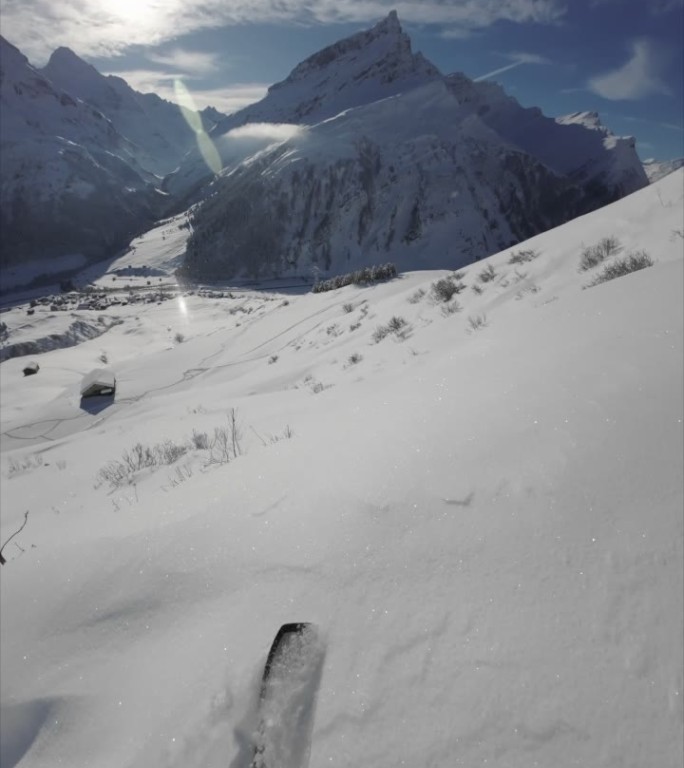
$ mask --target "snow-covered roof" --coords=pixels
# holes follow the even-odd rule
[[[94,388],[99,389],[115,389],[116,380],[113,372],[109,369],[95,369],[85,375],[82,381],[80,392],[82,396]]]

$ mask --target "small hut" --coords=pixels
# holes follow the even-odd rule
[[[114,395],[116,386],[116,380],[113,372],[108,369],[94,369],[83,378],[80,390],[81,397],[83,398],[100,395]]]
[[[40,366],[37,362],[34,361],[29,363],[23,368],[23,372],[24,376],[28,376],[37,374],[39,370]]]

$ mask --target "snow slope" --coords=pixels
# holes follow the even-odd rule
[[[467,269],[457,311],[432,298],[431,284],[447,272],[412,272],[386,284],[319,294],[256,292],[183,296],[157,304],[111,307],[106,316],[124,320],[97,340],[39,355],[40,374],[23,380],[21,358],[2,362],[2,542],[18,529],[29,509],[27,526],[2,553],[1,699],[2,766],[248,766],[259,678],[274,631],[285,621],[315,621],[326,637],[326,655],[317,693],[310,766],[389,766],[679,766],[682,752],[682,285],[682,170],[645,189],[528,242],[538,258],[510,265],[511,249]],[[241,454],[227,463],[212,463],[207,450],[192,449],[170,466],[144,470],[114,489],[96,481],[98,471],[135,444],[188,440],[193,431],[213,433],[233,407],[242,428]],[[578,273],[581,249],[607,236],[618,236],[626,252],[647,249],[656,264],[647,269],[583,291],[594,272]],[[104,346],[119,383],[114,403],[78,404],[80,376],[94,366]],[[406,319],[402,331],[375,342],[376,329],[395,316]],[[2,314],[11,334],[23,309]],[[486,282],[478,276],[489,263],[497,274]],[[148,263],[141,240],[138,266]]]

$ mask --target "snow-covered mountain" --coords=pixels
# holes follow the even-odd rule
[[[198,186],[208,173],[201,157],[190,152],[178,172],[166,180],[166,189],[179,194],[192,189],[192,200],[207,198],[193,218],[194,233],[188,246],[187,269],[193,276],[227,276],[244,271],[254,275],[306,272],[313,268],[336,272],[392,257],[402,266],[460,266],[637,190],[648,183],[632,139],[616,138],[590,113],[553,120],[536,109],[524,109],[495,84],[473,82],[463,75],[444,76],[419,54],[415,55],[394,11],[378,25],[321,51],[296,67],[288,78],[272,87],[264,99],[219,123],[212,135],[227,167],[209,187]],[[233,137],[248,134],[250,124],[298,123],[291,137],[240,162],[235,162]]]
[[[44,69],[35,69],[14,45],[0,37],[0,149],[2,153],[1,226],[0,244],[3,264],[15,264],[29,260],[44,260],[46,273],[69,257],[78,256],[90,260],[110,257],[129,242],[132,236],[152,225],[169,205],[168,195],[159,189],[162,175],[174,169],[185,152],[196,143],[195,131],[189,126],[178,107],[152,94],[139,94],[118,77],[105,77],[66,48],[57,49]],[[210,108],[202,113],[207,130],[223,116]]]
[[[667,161],[658,161],[654,159],[649,159],[644,161],[643,166],[650,183],[655,182],[684,166],[684,157]]]
[[[162,176],[171,172],[177,167],[182,157],[195,143],[195,132],[188,124],[178,106],[151,93],[145,94],[135,91],[121,78],[112,75],[104,76],[68,48],[57,48],[42,72],[53,84],[75,98],[80,99],[105,114],[117,131],[132,142],[132,150],[140,165],[150,171]],[[217,118],[224,117],[210,108],[201,113],[205,131],[213,129]]]
[[[102,112],[56,87],[11,44],[0,37],[0,150],[2,154],[0,252],[4,265],[38,257],[48,259],[74,253],[93,259],[109,256],[137,231],[153,222],[159,211],[160,192],[155,192],[152,175],[137,164],[132,143],[117,130]]]

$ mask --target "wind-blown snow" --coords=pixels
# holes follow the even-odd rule
[[[682,752],[682,303],[682,169],[652,186],[527,242],[540,256],[524,264],[508,264],[515,247],[467,268],[455,313],[431,297],[431,284],[447,272],[412,272],[386,284],[318,294],[248,292],[191,296],[106,309],[123,321],[97,340],[36,356],[41,372],[25,380],[20,358],[2,362],[2,542],[18,529],[29,509],[27,526],[2,554],[2,766],[247,767],[261,672],[272,637],[284,621],[314,621],[325,638],[326,654],[315,703],[310,766],[395,766],[679,766]],[[243,452],[229,464],[210,464],[206,450],[190,450],[175,465],[136,473],[130,485],[95,487],[97,471],[137,443],[179,442],[224,424],[230,407],[238,410]],[[645,270],[583,291],[593,274],[578,272],[581,249],[607,236],[618,237],[626,252],[645,249],[656,263]],[[114,402],[78,403],[78,383],[104,350],[118,381]],[[407,320],[402,333],[373,342],[374,331],[395,316]],[[24,320],[24,306],[2,314],[11,335]],[[150,265],[142,238],[128,267]],[[490,263],[497,275],[486,283],[477,276]]]

